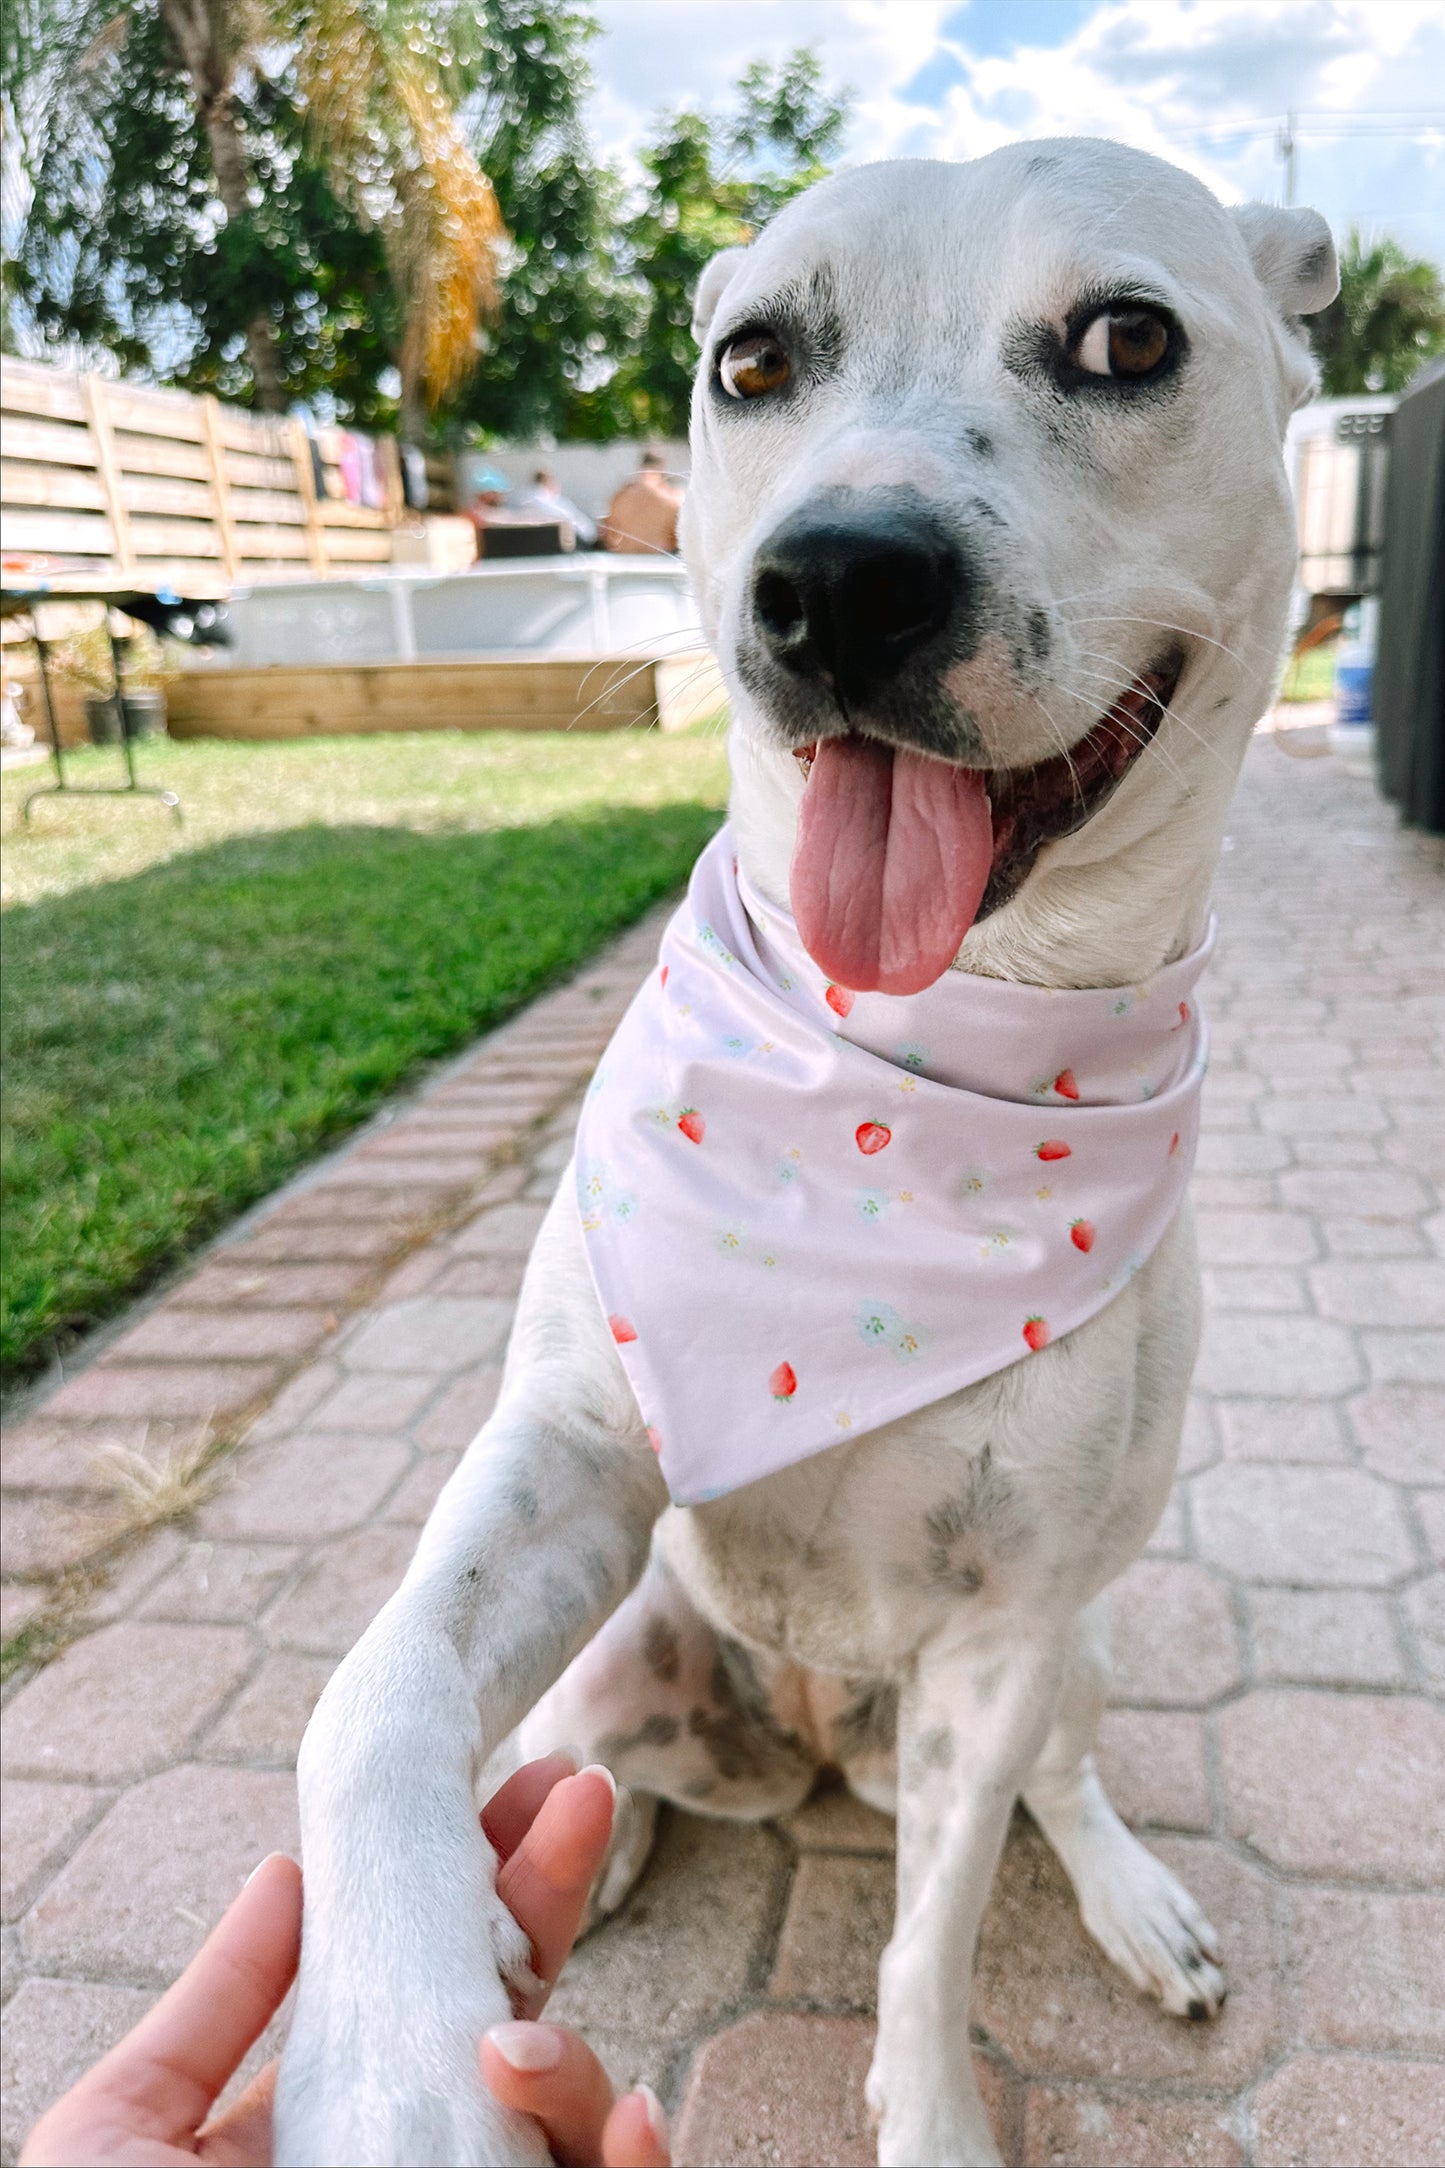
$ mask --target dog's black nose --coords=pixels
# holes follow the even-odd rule
[[[843,702],[860,699],[889,680],[947,625],[961,593],[962,575],[956,551],[921,509],[863,502],[806,505],[782,523],[759,549],[754,563],[752,599],[756,627],[769,653],[793,674],[828,681]]]

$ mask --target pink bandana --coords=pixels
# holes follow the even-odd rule
[[[740,876],[726,827],[706,849],[661,944],[660,963],[625,1015],[595,1076],[576,1138],[579,1199],[593,1279],[675,1501],[709,1500],[928,1404],[1026,1357],[1098,1313],[1148,1257],[1179,1207],[1194,1155],[1207,1037],[1191,997],[1213,941],[1134,988],[1056,991],[950,971],[917,996],[853,993],[827,981],[803,948],[792,919]]]

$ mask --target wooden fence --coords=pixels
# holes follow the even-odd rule
[[[141,589],[169,585],[193,599],[224,595],[232,585],[256,579],[349,574],[392,559],[391,529],[404,517],[399,459],[394,439],[376,439],[377,465],[385,502],[379,509],[348,502],[341,480],[342,431],[319,432],[320,475],[303,424],[223,405],[215,399],[77,374],[7,358],[0,372],[0,542],[7,556],[37,553],[57,560],[46,576],[56,593],[100,580],[132,581]],[[427,462],[433,489],[444,480]]]

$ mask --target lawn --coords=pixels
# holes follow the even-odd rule
[[[1293,657],[1286,671],[1280,695],[1282,701],[1290,703],[1326,701],[1333,697],[1336,654],[1335,642],[1329,641]]]
[[[156,742],[140,748],[142,776],[181,793],[183,829],[148,801],[41,802],[27,831],[17,805],[45,772],[13,769],[2,780],[5,899],[0,1019],[4,1066],[4,1246],[0,1282],[0,1365],[12,1384],[363,1118],[410,1074],[496,1023],[680,883],[721,814],[727,782],[720,736],[639,734],[368,736],[267,745]],[[108,779],[118,755],[97,749],[73,757],[75,781]]]

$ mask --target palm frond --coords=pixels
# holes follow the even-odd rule
[[[351,0],[303,0],[297,14],[298,78],[318,147],[324,154],[339,192],[382,230],[406,312],[401,374],[436,406],[464,380],[476,357],[480,327],[498,308],[498,256],[507,234],[492,186],[479,169],[462,134],[441,81],[441,60],[424,25]]]

